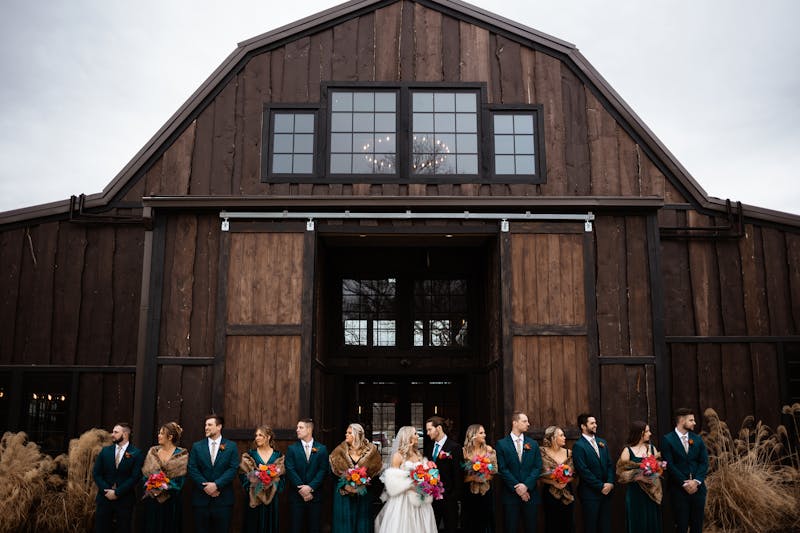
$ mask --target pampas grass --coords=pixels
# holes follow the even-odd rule
[[[767,426],[749,416],[744,420],[737,436],[733,436],[727,425],[713,409],[707,409],[704,414],[708,431],[703,433],[703,437],[709,452],[709,473],[706,479],[708,491],[706,514],[706,527],[716,531],[752,533],[760,533],[797,530],[800,526],[800,464],[797,453],[798,431],[797,418],[800,414],[800,404],[784,407],[784,413],[790,412],[794,419],[793,435],[783,426],[779,426],[774,432]]]
[[[28,442],[26,434],[5,432],[0,443],[0,503],[0,533],[23,531],[27,526],[29,516],[33,514],[35,506],[46,492],[46,481],[53,469],[53,460],[41,452],[39,446],[33,442]]]

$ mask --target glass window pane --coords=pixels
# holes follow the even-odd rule
[[[455,135],[451,134],[438,134],[438,132],[435,136],[435,149],[437,152],[450,153],[454,153],[461,150],[457,146],[455,140]]]
[[[348,133],[333,133],[331,136],[331,152],[352,152],[352,134]]]
[[[441,112],[455,112],[455,93],[442,93],[438,92],[434,94],[434,111],[438,113]]]
[[[274,132],[279,133],[291,133],[294,128],[294,115],[292,114],[276,113],[274,116]]]
[[[456,115],[456,131],[461,132],[477,132],[477,116],[474,114],[470,114],[460,113]]]
[[[302,173],[309,174],[313,172],[313,155],[309,154],[302,154],[296,155],[294,157],[293,173]]]
[[[423,321],[419,320],[414,321],[414,329],[413,333],[414,339],[414,346],[424,346],[424,336]]]
[[[291,153],[293,146],[293,135],[289,134],[275,134],[273,137],[273,151],[276,153]]]
[[[413,136],[412,145],[413,143],[413,153],[433,153],[434,149],[434,135],[431,133],[418,133]]]
[[[352,124],[352,114],[348,113],[332,113],[331,124],[331,131],[337,132],[344,131],[348,132],[353,131]]]
[[[353,111],[374,111],[374,93],[370,92],[359,92],[353,94]]]
[[[437,154],[434,172],[436,174],[456,174],[456,155]]]
[[[389,132],[393,133],[396,132],[396,122],[394,113],[376,113],[375,116],[375,121],[374,130],[378,132]]]
[[[433,113],[413,113],[413,132],[420,132],[433,131]]]
[[[294,142],[294,153],[302,153],[304,154],[313,153],[314,143],[314,136],[307,134],[299,134],[295,135]]]
[[[375,173],[380,174],[395,173],[395,159],[394,155],[389,156],[377,154],[375,160],[375,166],[374,164]]]
[[[278,174],[292,173],[292,156],[289,154],[274,154],[272,162],[272,172]]]
[[[458,153],[478,153],[477,144],[477,134],[458,134],[456,137],[456,143]]]
[[[439,132],[452,132],[456,131],[456,118],[454,114],[450,113],[436,113],[434,116],[434,131]]]
[[[433,93],[425,92],[415,92],[413,95],[413,111],[416,112],[420,111],[431,112],[433,111]]]
[[[533,156],[523,155],[521,156],[516,156],[516,174],[535,174],[535,161]]]
[[[310,114],[296,114],[295,117],[295,133],[314,133],[314,115]]]
[[[513,136],[509,135],[495,135],[495,154],[514,154],[514,140]]]
[[[374,150],[373,141],[374,143],[374,138],[373,134],[368,133],[366,134],[363,133],[359,134],[353,134],[353,145],[354,147],[353,152],[359,154],[368,153],[372,153]]]
[[[510,134],[514,132],[514,117],[511,115],[507,115],[499,114],[494,116],[494,132],[497,134]]]
[[[375,94],[375,112],[394,112],[396,109],[396,94],[392,92],[379,92]]]
[[[474,93],[456,93],[456,112],[477,112],[477,95]]]
[[[374,343],[375,346],[395,346],[395,320],[377,320],[373,321]]]
[[[477,155],[457,155],[457,174],[469,174],[473,175],[478,173],[478,160]]]
[[[495,173],[499,175],[503,175],[514,174],[515,172],[514,156],[506,156],[497,155],[495,158]]]
[[[331,154],[330,173],[350,173],[351,169],[351,154]]]
[[[534,144],[532,135],[515,135],[514,138],[515,153],[520,154],[534,154]]]
[[[514,115],[514,129],[515,133],[520,134],[534,134],[533,123],[533,115]]]
[[[374,131],[374,114],[370,113],[353,113],[353,131],[360,132],[370,132]]]
[[[344,345],[360,345],[367,346],[367,320],[344,320]]]
[[[395,153],[396,149],[396,136],[393,134],[383,134],[381,135],[376,135],[375,142],[375,153]]]
[[[367,155],[359,154],[354,154],[352,157],[352,172],[355,174],[373,174],[373,157],[371,154]]]
[[[352,111],[352,107],[353,93],[349,92],[344,92],[336,91],[332,93],[332,104],[331,109],[334,111]]]

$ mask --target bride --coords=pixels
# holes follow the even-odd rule
[[[405,426],[399,429],[395,440],[396,452],[392,454],[390,466],[385,470],[381,477],[385,487],[384,492],[381,498],[385,503],[375,521],[375,533],[438,533],[430,496],[421,497],[412,484],[410,471],[423,462],[423,458],[417,449],[418,437],[414,427]]]

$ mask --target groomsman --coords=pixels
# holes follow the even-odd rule
[[[525,533],[535,533],[537,525],[537,506],[541,501],[536,485],[542,470],[542,460],[538,444],[531,438],[523,434],[530,428],[526,413],[516,412],[512,416],[512,429],[509,435],[497,442],[496,449],[499,473],[503,481],[502,500],[504,511],[504,532],[509,533],[516,533],[521,514]]]
[[[206,417],[204,427],[206,438],[194,443],[189,454],[187,471],[194,484],[191,499],[195,520],[195,530],[199,533],[229,531],[234,503],[234,494],[232,483],[239,466],[240,458],[236,442],[222,438],[223,416],[212,414]]]
[[[593,415],[584,413],[578,416],[577,422],[581,430],[582,434],[573,447],[573,460],[576,473],[580,478],[578,486],[578,494],[581,499],[584,518],[584,528],[586,533],[611,533],[611,510],[614,475],[614,465],[610,457],[607,442],[596,436],[597,428],[597,420]]]
[[[285,461],[286,475],[288,479],[287,486],[295,489],[289,491],[289,498],[292,521],[292,532],[308,531],[310,533],[319,533],[322,502],[322,494],[321,487],[329,468],[328,452],[325,446],[313,438],[314,422],[310,419],[302,419],[297,422],[296,432],[298,441],[288,447]]]
[[[433,508],[437,523],[443,522],[445,532],[450,533],[455,533],[458,526],[458,503],[463,482],[462,466],[463,458],[463,453],[461,445],[449,438],[445,431],[445,425],[449,431],[449,422],[439,416],[432,416],[426,422],[426,432],[431,442],[425,444],[424,455],[436,463],[445,490],[442,500],[433,501]]]
[[[675,413],[676,428],[662,438],[662,457],[667,462],[668,480],[676,527],[679,533],[686,533],[687,529],[692,533],[700,533],[702,529],[707,492],[704,481],[708,470],[708,453],[701,436],[693,432],[696,424],[693,411],[686,408],[678,408]]]
[[[141,470],[145,455],[130,443],[131,427],[126,423],[119,423],[112,428],[112,444],[102,448],[94,463],[93,477],[98,489],[96,500],[95,531],[99,533],[121,532],[126,533],[131,530],[132,513],[136,500],[134,488],[142,478]]]

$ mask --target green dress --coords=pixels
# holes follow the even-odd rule
[[[277,495],[282,492],[285,484],[284,476],[280,477],[277,486],[277,493],[269,505],[259,505],[255,508],[251,508],[247,502],[249,501],[248,493],[250,485],[246,474],[240,474],[239,477],[245,492],[245,498],[243,527],[242,531],[249,533],[279,533],[279,503]],[[281,457],[281,453],[275,449],[265,464],[257,450],[252,449],[247,452],[254,460],[256,465],[267,464],[271,464]]]
[[[148,533],[182,533],[182,503],[181,492],[185,479],[185,475],[170,478],[168,492],[170,496],[163,504],[152,498],[144,498],[143,527],[142,531]],[[184,448],[176,447],[170,461],[188,452]],[[163,471],[167,467],[158,461]],[[143,478],[143,486],[147,479],[147,474]],[[154,449],[158,449],[157,445]]]
[[[350,494],[342,495],[337,488],[338,477],[334,483],[333,500],[332,533],[372,533],[374,520],[372,513],[372,503],[375,499],[370,486],[364,495]],[[356,463],[351,466],[358,466]]]
[[[662,528],[661,509],[660,505],[655,502],[642,490],[637,482],[632,482],[627,485],[625,501],[626,509],[626,519],[627,533],[662,533]],[[641,463],[642,458],[635,455],[630,447],[628,447],[629,456],[631,461],[637,463]],[[650,453],[654,452],[651,444]]]

